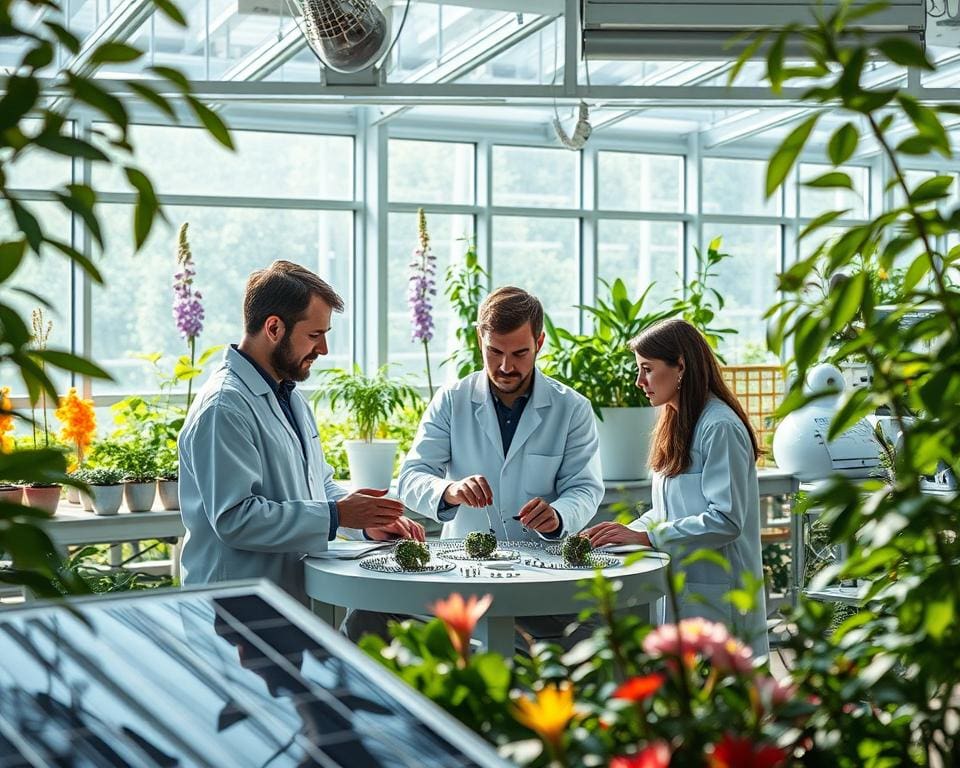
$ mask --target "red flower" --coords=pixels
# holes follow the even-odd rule
[[[613,695],[614,698],[623,699],[635,702],[641,701],[651,696],[661,688],[665,679],[664,675],[658,673],[655,673],[644,676],[637,676],[632,678],[619,686]]]
[[[709,759],[709,768],[778,768],[786,763],[789,754],[784,750],[771,744],[755,744],[748,738],[739,738],[728,733],[715,745]]]
[[[610,768],[668,768],[671,758],[671,754],[668,744],[662,740],[650,744],[635,755],[614,757],[610,764]]]

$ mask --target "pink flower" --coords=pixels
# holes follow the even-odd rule
[[[656,673],[648,675],[634,677],[620,685],[614,693],[612,698],[615,698],[638,702],[650,697],[661,688],[665,680],[665,676],[661,674]]]
[[[761,676],[756,679],[755,684],[759,698],[766,711],[782,706],[795,697],[798,688],[788,680],[779,680],[771,676]]]
[[[714,745],[712,752],[709,757],[709,768],[777,768],[784,765],[789,755],[785,750],[770,744],[755,744],[748,738],[743,738],[727,733],[722,737],[721,741]]]
[[[610,764],[610,768],[668,768],[671,758],[671,754],[668,744],[663,741],[657,741],[650,744],[635,755],[614,757]]]
[[[469,641],[476,624],[492,603],[492,596],[488,594],[479,599],[475,596],[471,596],[466,602],[459,593],[454,593],[446,600],[440,600],[431,606],[433,613],[444,622],[452,644],[461,657],[465,658],[469,653]]]
[[[646,636],[643,642],[643,649],[646,654],[655,658],[664,656],[679,657],[682,652],[685,657],[704,652],[708,649],[724,643],[731,638],[724,625],[699,618],[682,619],[678,624],[669,624],[658,627]]]
[[[729,637],[724,641],[713,644],[705,649],[705,654],[710,660],[715,669],[722,673],[744,675],[750,673],[753,668],[753,657],[751,649],[735,638]]]

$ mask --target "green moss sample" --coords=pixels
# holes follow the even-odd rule
[[[476,531],[468,534],[465,539],[464,546],[465,551],[468,557],[480,559],[491,557],[497,546],[497,538],[493,533]]]
[[[561,554],[565,562],[572,565],[586,565],[588,562],[588,556],[592,550],[592,546],[588,538],[577,535],[565,537],[562,543],[561,548]]]
[[[394,554],[394,558],[399,566],[405,570],[422,570],[430,558],[430,553],[426,545],[417,541],[411,540],[402,540],[395,545]]]

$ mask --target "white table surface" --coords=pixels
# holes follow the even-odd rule
[[[361,567],[358,560],[339,560],[307,558],[305,562],[306,591],[312,600],[315,612],[329,623],[334,624],[333,606],[398,614],[432,614],[431,605],[457,591],[465,597],[492,594],[493,603],[477,626],[476,637],[488,648],[508,657],[513,655],[515,617],[574,614],[586,606],[574,597],[585,589],[581,582],[593,577],[594,571],[579,569],[547,569],[521,565],[513,567],[518,576],[504,577],[475,563],[457,561],[453,570],[440,573],[411,573],[397,574],[374,572]],[[648,556],[628,566],[610,567],[603,570],[605,577],[623,582],[618,595],[618,607],[650,606],[665,594],[667,554],[650,552]],[[558,560],[545,554],[542,549],[520,550],[523,555]],[[461,573],[460,568],[479,568],[480,576],[466,576]]]
[[[616,481],[610,480],[604,481],[605,491],[601,506],[609,505],[619,502],[640,502],[649,504],[651,500],[651,479],[634,481]],[[800,484],[794,475],[779,469],[759,469],[758,474],[759,495],[763,497],[792,494],[799,490]]]

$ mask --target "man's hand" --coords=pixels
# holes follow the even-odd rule
[[[452,505],[464,505],[477,508],[487,506],[493,503],[493,494],[487,479],[481,475],[473,475],[448,485],[443,495],[443,500]]]
[[[422,525],[406,517],[401,516],[394,523],[378,528],[366,528],[365,533],[371,539],[377,541],[383,541],[401,538],[406,539],[412,539],[421,542],[425,541],[425,530]]]
[[[519,513],[519,520],[524,527],[546,534],[553,533],[560,527],[561,523],[559,516],[554,508],[541,498],[537,497],[524,504]]]
[[[402,514],[404,509],[403,503],[397,499],[385,498],[387,490],[369,489],[359,489],[336,501],[339,517],[340,526],[359,529],[380,528],[395,523]]]
[[[594,548],[610,544],[637,544],[647,546],[652,546],[648,533],[644,531],[636,531],[618,523],[610,522],[604,522],[580,532],[582,536],[586,536]]]

